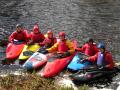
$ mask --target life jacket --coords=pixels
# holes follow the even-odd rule
[[[50,45],[53,46],[57,41],[57,40],[54,36],[51,40],[51,41]]]
[[[66,39],[65,41],[60,41],[58,45],[58,52],[67,52],[69,49],[66,43]]]
[[[86,44],[85,47],[85,51],[83,52],[87,55],[92,56],[95,54],[94,48],[94,44],[90,46],[91,45]]]
[[[52,39],[48,38],[45,38],[44,45],[49,48],[54,45],[54,41],[52,37]]]
[[[40,33],[35,34],[35,33],[32,32],[31,35],[31,37],[34,43],[38,43],[43,41],[44,39],[44,35]]]
[[[15,34],[14,34],[14,39],[19,40],[19,41],[26,41],[27,38],[26,38],[27,37],[25,31],[22,31],[18,33],[18,32],[15,32]],[[25,36],[26,36],[26,37]]]
[[[104,59],[106,58],[104,58],[105,56],[106,55],[100,52],[98,53],[97,64],[98,66],[102,66],[106,65],[106,61]]]

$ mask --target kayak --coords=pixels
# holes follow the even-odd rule
[[[6,59],[9,60],[13,60],[17,58],[18,58],[24,47],[25,43],[13,44],[15,43],[10,43],[7,45],[6,52]]]
[[[25,45],[24,48],[21,53],[18,59],[21,60],[26,60],[32,55],[26,55],[23,53],[28,52],[32,52],[33,53],[37,51],[40,47],[40,45],[38,44],[34,44],[32,45]]]
[[[47,48],[43,46],[43,48],[42,46],[39,50],[39,51],[36,52],[35,52],[32,56],[30,52],[30,56],[31,55],[29,59],[23,64],[23,68],[24,67],[28,70],[38,69],[39,68],[45,65],[48,59],[54,55],[53,53],[43,54],[39,52],[40,51],[41,51]],[[44,34],[46,35],[48,34]],[[47,37],[48,36],[46,36],[46,37]],[[57,40],[58,42],[58,39]],[[33,53],[33,52],[32,51],[32,53]],[[28,54],[29,54],[29,53],[28,52]]]
[[[99,78],[109,76],[116,73],[120,71],[120,68],[119,70],[120,63],[116,63],[117,67],[116,65],[112,70],[102,69],[92,68],[91,70],[90,68],[84,69],[79,70],[78,72],[70,75],[69,76],[73,81],[77,81],[81,83],[87,82],[90,81],[97,80]]]
[[[118,72],[118,70],[119,69],[115,68],[112,70],[107,71],[109,70],[93,70],[81,72],[78,72],[74,74],[68,76],[74,81],[78,81],[77,82],[83,83],[95,80],[100,79],[98,78],[109,76]]]
[[[23,49],[22,53],[20,55],[19,58],[18,58],[19,60],[27,60],[32,55],[31,53],[33,53],[36,52],[40,48],[40,45],[36,43],[36,44],[33,44],[33,45],[25,45],[24,49]],[[29,55],[25,55],[24,53],[26,52],[26,53],[30,53]],[[45,37],[47,37],[47,34],[44,35]],[[30,53],[30,52],[32,52]]]
[[[38,71],[38,75],[41,75],[43,77],[47,77],[45,78],[52,77],[53,77],[60,73],[70,62],[74,56],[75,54],[75,53],[70,56],[63,58],[56,58],[56,60],[53,56],[53,58],[49,58],[44,68],[40,71]],[[56,56],[55,54],[54,56]]]
[[[82,54],[78,52],[78,54],[77,52],[73,59],[67,67],[68,70],[74,72],[75,72],[88,66],[92,65],[92,63],[88,61],[81,62],[82,56],[83,58],[83,54]]]
[[[33,70],[34,68],[34,70],[39,68],[45,65],[48,59],[49,58],[54,54],[50,53],[46,54],[47,55],[37,52],[35,52],[23,65],[23,67],[27,69],[28,70]]]
[[[57,58],[57,57],[55,59],[55,56],[56,56],[58,55],[54,55],[53,57],[49,58],[44,68],[40,71],[38,71],[38,75],[42,75],[40,76],[48,78],[51,77],[53,77],[60,73],[63,69],[67,67],[67,66],[73,58],[75,54],[74,52],[72,55],[62,58]],[[74,49],[76,46],[77,42],[74,40],[73,39],[73,43]]]

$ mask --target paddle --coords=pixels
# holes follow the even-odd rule
[[[104,73],[105,74],[109,72],[110,73],[112,73],[119,72],[120,70],[119,66],[120,68],[120,62],[116,62],[118,63],[115,63],[115,68],[114,66],[113,70],[109,70],[105,69],[104,71],[104,69],[102,70],[97,68],[93,66],[88,68],[85,68],[81,69],[76,73],[69,75],[69,77],[73,77],[81,73],[87,74],[90,73],[88,74],[97,73]]]
[[[100,69],[96,66],[88,66],[90,67],[86,67],[81,69],[76,73],[85,72],[107,72],[107,70],[101,69]],[[119,62],[115,63],[114,69],[115,68],[119,70],[120,68],[120,62]]]

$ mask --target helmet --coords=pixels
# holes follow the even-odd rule
[[[65,36],[65,32],[59,32],[59,36]]]
[[[50,29],[49,31],[48,29],[47,34],[53,34],[53,33]]]
[[[36,32],[34,33],[39,32],[39,26],[38,25],[34,25],[33,30],[33,32]]]
[[[21,24],[17,24],[16,27],[17,28],[21,27],[22,29],[23,25]]]
[[[105,49],[105,44],[103,43],[99,43],[97,47],[100,48]]]

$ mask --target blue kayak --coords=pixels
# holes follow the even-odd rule
[[[84,68],[89,66],[93,64],[92,63],[88,61],[80,62],[82,58],[83,54],[79,53],[76,53],[76,54],[70,64],[69,64],[67,68],[68,70],[77,71]]]

